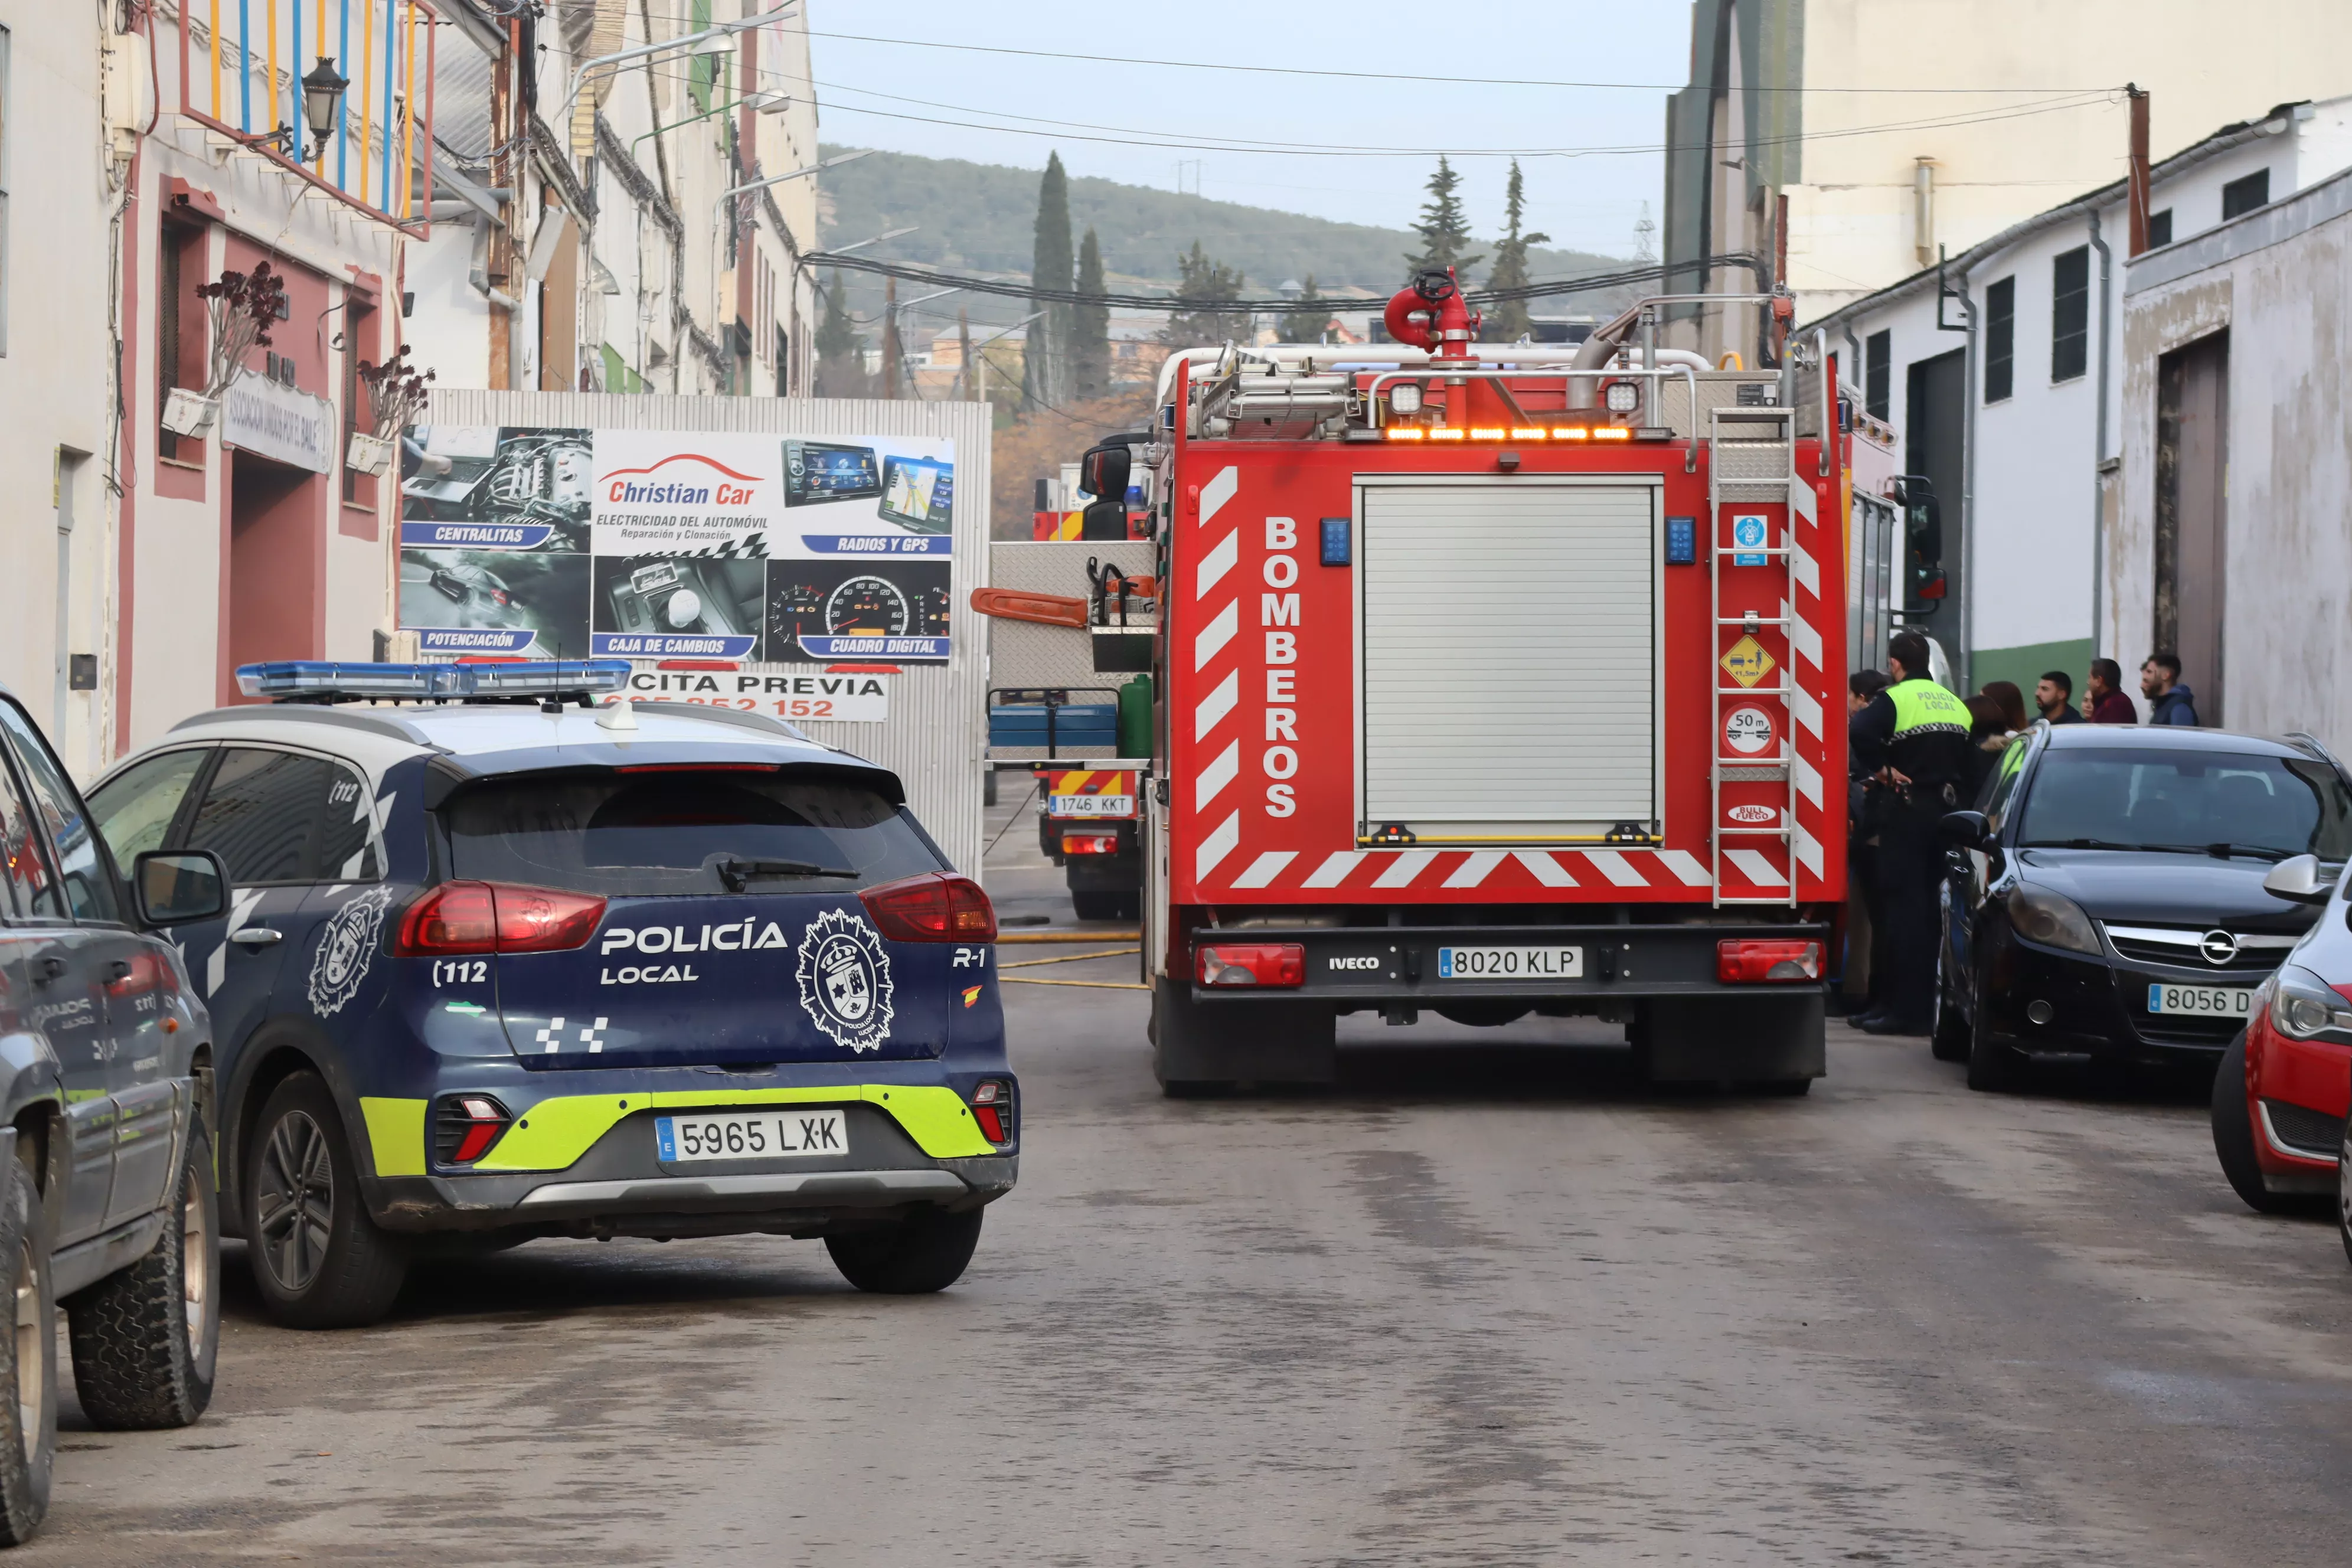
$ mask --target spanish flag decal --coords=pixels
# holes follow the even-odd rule
[[[968,1009],[975,1005],[983,988],[977,984],[962,990],[963,1005]]]

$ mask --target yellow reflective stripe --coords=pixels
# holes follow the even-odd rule
[[[893,1118],[926,1154],[935,1158],[985,1156],[996,1152],[973,1123],[968,1108],[955,1090],[942,1086],[863,1086],[712,1091],[692,1090],[552,1098],[530,1107],[475,1169],[484,1171],[544,1171],[568,1169],[622,1119],[645,1109],[726,1110],[769,1104],[864,1102],[877,1106]]]
[[[1897,739],[1907,731],[1937,725],[1955,725],[1964,732],[1971,726],[1972,719],[1964,703],[1948,690],[1925,679],[1916,679],[1889,687],[1886,693],[1896,712],[1895,734]]]
[[[360,1102],[368,1132],[375,1173],[380,1176],[424,1175],[426,1172],[425,1133],[428,1101],[419,1099],[382,1099],[362,1097]]]

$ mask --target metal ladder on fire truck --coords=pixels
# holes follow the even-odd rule
[[[1797,774],[1795,752],[1794,519],[1789,509],[1796,471],[1796,412],[1791,406],[1737,405],[1706,409],[1709,463],[1707,542],[1717,703],[1710,743],[1710,870],[1714,905],[1794,905],[1797,901]],[[1738,701],[1776,699],[1777,754],[1756,757],[1727,756],[1727,721]],[[1722,661],[1739,639],[1768,631],[1780,632],[1776,686],[1734,684]],[[1773,826],[1726,823],[1723,785],[1776,782],[1781,797]],[[1766,879],[1748,873],[1755,860],[1738,852],[1759,841],[1776,841],[1783,851],[1774,873],[1785,876],[1785,893],[1726,892],[1725,862],[1729,858],[1754,887],[1769,886]],[[1745,544],[1735,536],[1740,509],[1777,504],[1784,510],[1776,539],[1769,521],[1762,538]],[[1726,615],[1724,573],[1727,562],[1744,571],[1738,613]],[[1758,568],[1771,574],[1760,588],[1753,584]]]

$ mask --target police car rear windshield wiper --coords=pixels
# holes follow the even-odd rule
[[[824,867],[810,861],[777,858],[750,858],[729,857],[715,860],[713,868],[730,891],[740,892],[752,879],[763,877],[811,877],[853,879],[860,874],[854,869]]]

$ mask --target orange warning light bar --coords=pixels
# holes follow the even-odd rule
[[[1419,426],[1388,426],[1383,429],[1384,438],[1390,441],[1423,441],[1428,433]]]

